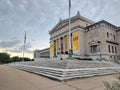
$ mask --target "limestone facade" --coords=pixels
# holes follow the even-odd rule
[[[88,19],[80,15],[79,12],[73,17],[71,17],[71,40],[72,44],[73,56],[80,57],[80,58],[84,58],[86,57],[91,58],[95,60],[112,60],[117,57],[120,53],[120,28],[104,20],[98,21],[100,22],[95,22]],[[68,20],[69,19],[62,20],[60,19],[57,25],[49,32],[50,36],[50,57],[57,57],[61,56],[65,58],[69,57],[68,56],[69,50],[69,44],[68,40],[69,38],[68,36],[69,32],[68,27],[69,29]]]
[[[34,50],[34,57],[35,61],[38,60],[40,59],[38,58],[49,58],[50,56],[50,50],[49,52],[50,48],[44,48],[46,49],[38,50]]]

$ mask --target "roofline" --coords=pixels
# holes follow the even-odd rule
[[[98,22],[93,24],[86,27],[86,29],[93,26],[101,23],[105,23],[109,24],[115,28],[116,28],[118,27],[104,20],[100,20],[102,21],[98,21]]]
[[[37,49],[33,51],[42,51],[50,49],[49,47],[47,48],[46,48],[39,50]]]
[[[77,15],[76,15],[72,17],[71,18],[71,22],[72,22],[77,19],[79,18],[80,19],[85,20],[83,21],[87,20],[85,21],[92,24],[95,23],[95,22],[91,20],[80,15],[78,11]],[[51,31],[49,31],[49,35],[50,34],[54,31],[55,31],[57,27],[60,23],[67,22],[69,21],[69,18],[62,20],[60,19],[58,23],[55,25]]]
[[[120,31],[120,27],[119,26],[116,30],[117,31],[115,32]]]

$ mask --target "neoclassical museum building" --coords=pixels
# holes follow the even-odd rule
[[[77,13],[75,16],[71,17],[71,44],[73,52],[73,57],[88,58],[86,57],[91,58],[95,60],[112,60],[116,58],[117,58],[120,53],[120,27],[118,27],[104,20],[98,21],[100,22],[95,22],[86,18],[82,16],[81,16],[79,12],[77,12]],[[69,49],[69,42],[68,38],[69,30],[69,19],[59,20],[59,21],[54,27],[50,32],[49,30],[50,38],[50,57],[52,58],[61,57],[66,58],[68,57]]]

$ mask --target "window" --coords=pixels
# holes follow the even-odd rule
[[[112,45],[112,53],[114,53],[114,49]]]
[[[38,57],[37,56],[35,52],[34,54],[34,58]]]
[[[108,45],[108,50],[110,54],[111,52],[110,45]]]
[[[63,37],[60,38],[61,48],[61,54],[63,54]]]
[[[114,41],[115,39],[115,35],[113,35]]]
[[[107,31],[107,37],[109,37],[109,33]]]
[[[115,53],[117,53],[117,47],[115,47]]]
[[[97,45],[92,45],[94,46],[90,46],[91,52],[92,53],[96,53],[97,51]]]
[[[56,40],[54,40],[54,55],[56,55]]]

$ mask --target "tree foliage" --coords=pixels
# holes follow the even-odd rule
[[[0,53],[0,63],[7,63],[9,60],[10,59],[10,55],[6,53]]]
[[[11,62],[16,62],[23,61],[17,56],[15,56],[11,58]]]
[[[31,61],[31,59],[26,57],[23,58],[25,59],[21,58],[20,59],[22,62],[23,60],[26,61]]]
[[[23,61],[23,58],[16,56],[10,58],[10,55],[7,53],[0,53],[0,63],[4,63],[17,62]],[[25,56],[24,61],[32,61],[34,60],[26,57]]]

